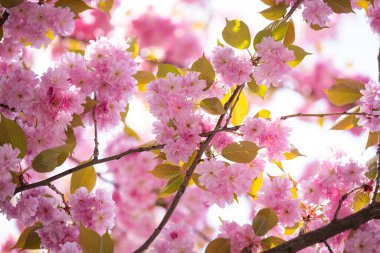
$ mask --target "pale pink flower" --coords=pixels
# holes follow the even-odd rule
[[[359,121],[357,124],[369,129],[370,131],[375,132],[380,130],[380,109],[379,111],[380,105],[380,82],[371,82],[371,81],[365,84],[365,89],[360,92],[364,95],[360,99],[360,111],[369,115],[358,115]]]
[[[316,25],[320,27],[325,27],[327,22],[329,22],[329,15],[333,14],[333,12],[331,8],[321,0],[306,0],[304,3],[304,7],[305,7],[302,13],[302,15],[305,21],[310,25]]]
[[[377,240],[373,238],[373,236],[369,233],[365,231],[359,230],[357,230],[357,231],[352,237],[347,240],[345,246],[345,250],[349,253],[375,253],[375,250],[378,245]]]

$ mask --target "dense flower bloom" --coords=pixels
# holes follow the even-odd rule
[[[380,32],[380,4],[377,2],[375,2],[375,6],[370,5],[368,9],[368,15],[370,20],[370,24],[373,31],[379,34]]]
[[[325,27],[327,22],[329,22],[329,20],[328,16],[332,14],[333,12],[331,8],[321,0],[308,0],[304,2],[304,7],[305,7],[302,13],[302,15],[305,21],[310,25],[316,25],[320,27]]]
[[[233,87],[236,84],[241,84],[250,80],[250,75],[253,71],[253,66],[249,58],[246,58],[243,56],[238,57],[234,55],[233,49],[229,47],[224,47],[218,46],[220,47],[215,48],[212,54],[211,61],[215,68],[217,73],[221,75],[223,83],[229,87]]]
[[[278,41],[274,41],[273,37],[264,37],[261,43],[257,44],[257,53],[260,58],[259,65],[255,67],[253,73],[256,83],[260,84],[264,84],[269,87],[271,85],[277,87],[281,81],[291,70],[291,68],[287,63],[295,59],[293,52],[288,49],[284,47],[282,43]]]
[[[364,127],[369,129],[370,131],[375,132],[380,130],[380,83],[376,82],[371,82],[371,81],[365,84],[365,89],[360,92],[364,95],[360,99],[360,112],[362,112],[371,115],[362,115],[358,116],[359,120],[358,124]]]

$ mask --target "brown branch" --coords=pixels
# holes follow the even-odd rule
[[[157,227],[149,237],[139,248],[134,251],[134,253],[141,253],[148,248],[155,239],[161,232],[164,227],[169,220],[174,211],[183,195],[185,191],[193,173],[195,169],[200,162],[203,154],[212,140],[216,133],[214,133],[207,136],[206,140],[201,144],[196,156],[194,160],[187,171],[184,179],[172,202],[164,216],[161,221]],[[229,99],[226,103],[224,107],[226,113],[220,116],[214,130],[219,129],[226,114],[232,103],[240,92],[240,90],[244,88],[244,84],[237,87]]]
[[[371,204],[375,203],[376,201],[377,191],[378,193],[380,182],[380,139],[377,147],[377,151],[376,154],[378,158],[377,165],[377,173],[375,181],[375,185],[372,196],[371,200]],[[379,132],[379,136],[380,138],[380,134]]]
[[[334,253],[331,247],[327,242],[328,241],[324,241],[324,245],[325,245],[329,252],[330,253]]]
[[[207,132],[200,134],[200,136],[205,137],[209,136],[209,135],[221,132],[233,132],[239,130],[239,129],[241,126],[240,124],[239,126],[229,127],[225,127],[217,129]]]
[[[303,234],[276,247],[263,252],[268,253],[277,253],[292,252],[296,252],[312,245],[326,241],[329,238],[339,234],[347,230],[352,229],[357,229],[361,225],[371,220],[376,219],[380,219],[380,203],[377,202],[372,205],[365,208],[351,215],[341,219],[335,221],[330,223],[325,226],[310,232]]]
[[[348,197],[350,195],[354,192],[358,190],[363,188],[363,186],[358,186],[360,187],[357,187],[342,195],[341,199],[339,201],[338,206],[334,214],[333,218],[332,222],[333,221],[337,220],[337,216],[338,216],[340,210],[343,203]]]
[[[224,127],[225,129],[228,125],[228,124],[232,117],[232,112],[233,114],[234,109],[238,102],[242,91],[244,89],[240,89],[233,104],[230,109],[230,114],[229,112],[228,117],[225,122]]]
[[[290,10],[283,19],[285,21],[287,21],[293,14],[300,4],[301,4],[302,0],[298,0],[291,8]]]
[[[9,14],[6,10],[2,15],[2,17],[0,19],[0,26],[3,26],[7,19],[8,19],[9,15]]]
[[[65,197],[63,193],[56,188],[53,184],[49,183],[47,186],[57,194],[60,195],[60,196],[65,207],[63,208],[68,211],[69,210],[69,206],[65,199]]]
[[[95,160],[93,159],[87,162],[62,172],[56,175],[40,181],[30,184],[21,186],[16,188],[15,193],[16,194],[23,191],[28,190],[39,187],[48,185],[52,182],[63,177],[90,166],[107,162],[120,159],[125,156],[135,153],[145,152],[148,151],[155,150],[163,148],[164,145],[152,145],[154,146],[141,147],[133,148],[126,151],[113,156],[108,157],[101,159]]]

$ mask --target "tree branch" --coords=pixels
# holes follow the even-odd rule
[[[207,136],[206,140],[201,144],[196,156],[194,160],[187,171],[184,179],[172,202],[160,223],[150,236],[139,248],[134,251],[134,253],[141,253],[148,248],[155,239],[161,232],[164,227],[169,220],[174,211],[183,195],[185,191],[193,173],[195,169],[200,162],[203,154],[212,140],[216,133],[214,133]],[[220,128],[222,124],[224,118],[226,114],[232,103],[244,87],[244,84],[237,86],[233,93],[229,99],[226,103],[224,107],[226,113],[220,116],[214,130],[216,130]]]
[[[347,230],[352,229],[356,229],[361,225],[371,220],[376,219],[380,219],[380,203],[377,202],[351,215],[341,219],[335,221],[330,223],[325,226],[310,232],[303,234],[276,247],[263,252],[268,253],[277,253],[292,252],[296,252],[312,245],[326,241],[329,238],[339,234]]]
[[[94,160],[97,160],[99,155],[99,151],[98,146],[99,146],[98,139],[97,119],[96,118],[96,108],[97,106],[95,105],[92,111],[92,113],[94,124],[94,150],[93,152]],[[94,93],[94,101],[96,102],[97,100],[96,93]]]
[[[378,115],[374,115],[366,113],[360,112],[349,112],[343,111],[345,112],[329,113],[322,113],[318,114],[306,113],[300,113],[292,114],[280,117],[281,120],[285,120],[290,118],[299,117],[317,117],[322,118],[328,116],[332,116],[351,115],[359,115],[368,116],[379,117]]]
[[[141,147],[133,148],[119,154],[101,159],[95,160],[93,159],[88,162],[84,163],[53,176],[35,183],[30,184],[17,187],[15,191],[15,195],[16,194],[23,191],[28,190],[39,187],[48,185],[52,182],[58,179],[75,172],[90,166],[107,162],[120,159],[125,156],[135,153],[145,152],[148,151],[155,150],[163,148],[164,145],[152,145],[154,146]]]
[[[298,0],[291,8],[290,10],[283,19],[285,21],[287,21],[293,14],[300,4],[301,4],[302,0]]]
[[[338,206],[334,214],[333,220],[332,221],[338,220],[337,219],[338,215],[340,210],[343,203],[347,198],[350,195],[354,192],[358,190],[363,188],[363,186],[358,186],[360,187],[357,187],[344,194],[339,201]]]
[[[17,110],[14,108],[12,108],[5,104],[0,103],[0,107],[11,111],[14,112]]]

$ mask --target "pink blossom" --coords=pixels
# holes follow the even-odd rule
[[[375,3],[375,6],[370,5],[368,9],[368,16],[370,20],[370,24],[372,29],[374,32],[379,34],[380,32],[380,5],[377,3]]]
[[[282,43],[278,41],[274,41],[273,37],[264,37],[261,43],[257,44],[257,53],[260,58],[259,65],[255,67],[253,73],[256,83],[260,84],[264,84],[269,87],[271,85],[277,87],[282,79],[291,71],[291,67],[287,63],[295,59],[293,52],[284,47]]]
[[[376,82],[371,82],[371,81],[365,84],[365,89],[360,92],[364,95],[360,99],[360,112],[362,112],[370,115],[358,115],[359,121],[357,124],[369,129],[370,131],[375,132],[380,130],[380,111],[377,109],[380,108],[380,83]]]
[[[302,13],[302,15],[305,21],[310,25],[316,25],[320,27],[325,27],[327,22],[329,22],[329,20],[328,16],[332,14],[333,14],[333,12],[331,8],[321,0],[308,0],[304,2],[304,7],[305,7]]]
[[[371,234],[361,230],[358,230],[352,237],[347,240],[345,246],[345,250],[349,253],[368,253],[375,252],[375,250],[377,246],[377,240],[375,240]]]
[[[58,252],[61,253],[81,253],[82,251],[79,246],[76,242],[67,242],[63,244],[60,251]]]
[[[225,169],[226,165],[221,161],[219,161],[215,159],[211,159],[205,161],[197,167],[197,173],[199,173],[200,174],[199,181],[200,184],[208,189],[214,188],[218,186],[219,182],[218,182],[221,172]]]
[[[20,152],[16,147],[15,149],[9,144],[5,144],[1,146],[0,147],[0,170],[14,170],[21,160],[18,156],[20,153]]]

